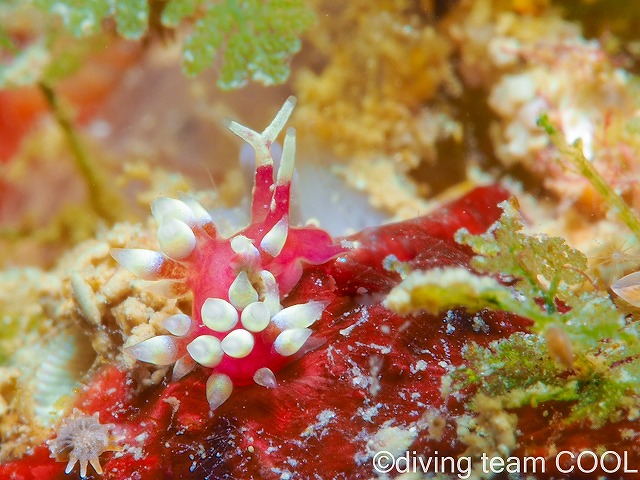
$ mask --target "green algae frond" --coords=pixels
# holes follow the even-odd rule
[[[184,42],[182,62],[184,71],[190,75],[194,75],[215,64],[219,71],[218,85],[223,89],[232,89],[241,87],[251,80],[270,85],[283,83],[290,74],[288,61],[301,47],[300,35],[313,23],[315,16],[302,0],[223,0],[219,1],[203,0],[171,0],[164,2],[149,2],[145,0],[111,0],[107,1],[85,0],[35,0],[35,4],[45,15],[58,17],[67,31],[76,38],[83,38],[102,33],[104,20],[113,19],[118,34],[127,39],[138,40],[158,34],[164,39],[163,29],[191,29]]]
[[[630,208],[621,196],[617,194],[611,186],[594,167],[592,163],[585,157],[580,139],[572,144],[569,144],[562,133],[552,124],[547,115],[543,115],[538,119],[537,124],[545,130],[553,144],[554,144],[562,156],[562,161],[571,162],[582,176],[591,183],[593,187],[605,200],[610,207],[614,209],[621,221],[625,223],[640,242],[640,219],[636,213]]]
[[[640,336],[637,323],[625,319],[604,291],[595,290],[586,273],[588,259],[580,252],[570,247],[561,238],[542,235],[529,236],[524,233],[516,201],[502,203],[504,214],[484,235],[473,235],[462,228],[456,235],[457,241],[472,248],[476,255],[470,263],[477,273],[458,268],[438,269],[426,272],[412,272],[385,300],[388,307],[403,314],[424,310],[433,314],[453,308],[464,308],[471,313],[486,309],[510,312],[533,320],[532,333],[517,333],[483,347],[471,343],[464,353],[464,364],[455,369],[448,380],[454,392],[462,392],[473,386],[476,394],[498,399],[505,408],[514,408],[526,405],[538,405],[551,400],[573,402],[567,422],[587,421],[595,427],[620,418],[635,405],[640,386],[637,380],[640,373]]]

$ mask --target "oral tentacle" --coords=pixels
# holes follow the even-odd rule
[[[252,352],[255,344],[255,340],[253,336],[249,331],[242,329],[238,329],[228,333],[221,343],[221,347],[223,352],[230,357],[238,359],[244,358]]]
[[[321,316],[327,304],[319,301],[312,301],[304,304],[293,305],[282,310],[273,316],[272,321],[280,330],[292,329],[307,328],[317,321]]]
[[[227,332],[234,328],[238,322],[238,313],[235,307],[230,303],[222,299],[216,298],[208,298],[203,304],[201,310],[201,317],[203,324],[213,331],[222,333]]]
[[[179,358],[174,365],[171,378],[172,382],[176,382],[191,372],[196,367],[196,363],[190,355],[186,354]]]
[[[282,218],[289,215],[290,205],[291,187],[295,158],[295,140],[296,136],[294,128],[288,128],[284,141],[282,156],[278,171],[276,183],[271,202],[267,223],[277,222]]]
[[[263,289],[263,302],[268,308],[271,315],[275,315],[281,309],[280,300],[280,296],[278,284],[273,274],[267,270],[262,270],[259,275],[262,282]]]
[[[256,171],[253,191],[252,218],[253,223],[264,221],[268,214],[272,199],[273,177],[273,167],[274,161],[270,150],[272,144],[285,125],[296,103],[295,97],[289,97],[271,123],[261,134],[234,121],[229,121],[226,127],[242,139],[254,149],[256,162]]]
[[[184,266],[153,250],[129,248],[121,249],[115,248],[110,251],[111,256],[122,266],[138,277],[144,280],[151,280],[168,279],[181,280],[187,278],[189,272]]]
[[[210,214],[201,204],[191,197],[185,194],[181,194],[180,199],[191,211],[194,221],[194,225],[203,229],[210,237],[214,238],[216,235],[216,229],[212,218]]]
[[[159,296],[172,299],[176,299],[185,296],[189,291],[189,287],[185,281],[168,279],[162,279],[160,280],[138,280],[137,282],[138,286],[146,290]]]
[[[261,302],[255,302],[250,304],[242,311],[241,320],[242,326],[248,331],[256,333],[263,331],[267,328],[271,320],[271,315],[269,309],[265,303]]]
[[[110,253],[113,258],[121,265],[139,278],[146,280],[156,280],[160,278],[161,268],[166,258],[160,253],[155,251],[143,249],[112,249]]]
[[[187,350],[192,359],[199,364],[205,367],[212,368],[218,365],[222,360],[224,352],[223,352],[220,340],[216,337],[211,335],[200,335],[187,345]]]
[[[245,271],[241,271],[234,280],[229,288],[228,295],[230,303],[239,310],[241,310],[251,303],[258,301],[259,297],[257,292],[251,283],[246,272]]]
[[[238,256],[242,267],[254,269],[258,266],[261,260],[259,250],[254,246],[252,241],[247,237],[243,235],[238,235],[234,237],[230,241],[231,248]]]

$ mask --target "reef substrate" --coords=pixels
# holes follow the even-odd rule
[[[103,365],[80,391],[73,407],[88,417],[97,413],[100,423],[109,427],[121,450],[100,454],[103,475],[88,471],[86,478],[124,479],[325,478],[370,478],[376,475],[371,459],[382,450],[398,455],[410,450],[426,456],[535,455],[547,458],[546,477],[557,475],[553,455],[558,451],[606,450],[627,451],[631,464],[640,464],[640,448],[632,437],[621,435],[631,422],[609,423],[599,429],[567,423],[568,405],[549,401],[543,408],[530,407],[507,411],[489,399],[483,404],[467,405],[470,395],[449,395],[442,378],[462,361],[462,352],[471,341],[483,345],[516,332],[526,332],[532,322],[512,314],[484,311],[472,316],[459,309],[437,316],[425,314],[404,317],[391,312],[380,303],[402,277],[388,265],[391,258],[421,270],[450,266],[468,267],[472,253],[452,238],[461,226],[476,234],[485,231],[501,214],[497,204],[509,195],[499,187],[481,187],[426,217],[369,229],[345,239],[355,247],[320,266],[305,266],[301,280],[285,300],[285,305],[317,300],[329,303],[321,319],[312,326],[317,347],[279,371],[277,388],[267,389],[255,384],[235,390],[227,402],[211,412],[205,396],[206,373],[200,368],[174,384],[167,380],[141,391],[130,373],[114,364]],[[0,465],[0,478],[51,480],[68,478],[64,464],[51,457],[49,445],[41,444],[20,459]]]

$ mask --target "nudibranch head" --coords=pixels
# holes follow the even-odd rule
[[[284,126],[295,105],[295,98],[290,97],[267,128],[260,134],[233,121],[227,127],[255,150],[256,164],[250,225],[229,238],[220,237],[208,211],[189,196],[179,199],[159,198],[153,202],[152,213],[158,224],[158,236],[161,252],[138,249],[114,249],[111,254],[119,263],[143,279],[162,281],[164,290],[178,295],[193,291],[193,315],[180,314],[167,318],[163,324],[170,334],[157,336],[130,347],[125,351],[140,360],[158,365],[173,365],[173,380],[179,380],[197,365],[212,370],[205,387],[211,409],[218,408],[230,395],[234,385],[246,385],[253,382],[271,388],[277,386],[275,373],[304,347],[313,332],[309,327],[321,317],[325,304],[314,300],[283,308],[280,301],[298,282],[302,274],[302,263],[321,264],[342,251],[325,231],[312,227],[291,227],[289,223],[289,205],[295,153],[295,131],[290,127],[286,133],[280,165],[275,179],[271,146]]]

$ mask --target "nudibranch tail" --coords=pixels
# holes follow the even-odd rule
[[[326,304],[314,300],[284,308],[280,301],[298,282],[302,273],[302,262],[322,264],[343,250],[327,233],[314,227],[291,227],[289,221],[290,198],[295,156],[295,129],[289,128],[286,133],[280,165],[275,179],[271,146],[284,127],[295,105],[295,97],[289,97],[268,128],[259,133],[232,121],[228,123],[229,129],[254,148],[256,164],[250,225],[227,240],[220,237],[210,214],[193,198],[184,195],[181,199],[157,198],[150,209],[158,225],[158,236],[161,252],[138,249],[113,249],[112,256],[123,266],[143,279],[170,283],[161,288],[170,294],[193,292],[193,311],[191,317],[181,314],[166,319],[163,324],[168,334],[154,337],[124,349],[138,360],[159,365],[174,365],[172,380],[177,381],[197,366],[212,370],[206,386],[206,395],[212,410],[224,403],[231,394],[234,386],[254,383],[269,388],[277,387],[276,372],[302,351],[312,333],[311,326],[322,317]]]

